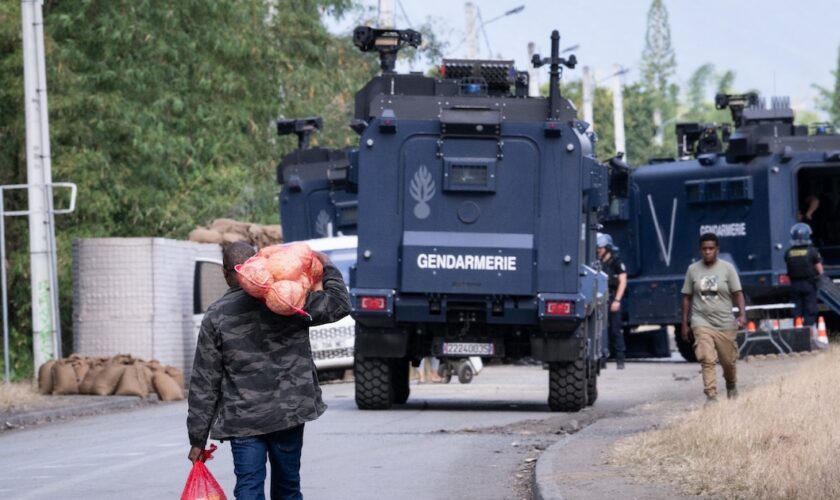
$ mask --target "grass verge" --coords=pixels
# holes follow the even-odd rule
[[[38,393],[37,388],[33,386],[32,382],[8,383],[4,383],[0,382],[0,412],[27,410],[35,407],[39,403],[46,399],[46,397]]]
[[[628,467],[634,477],[644,481],[668,481],[687,493],[727,498],[796,499],[840,498],[840,422],[837,416],[840,403],[840,349],[832,348],[829,352],[811,360],[794,372],[742,394],[738,400],[721,402],[671,419],[660,429],[635,435],[619,441],[610,453],[609,463]]]

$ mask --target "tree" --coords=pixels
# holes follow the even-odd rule
[[[375,58],[356,52],[348,38],[331,36],[321,22],[322,12],[340,14],[352,4],[349,0],[272,1],[256,0],[102,2],[83,0],[75,2],[48,2],[44,9],[47,73],[54,180],[76,182],[80,189],[77,210],[74,214],[56,217],[64,352],[72,350],[71,293],[71,245],[74,238],[122,236],[185,237],[190,229],[218,217],[234,217],[262,223],[277,223],[275,164],[283,154],[297,146],[292,139],[278,140],[273,122],[276,117],[323,114],[327,130],[317,141],[333,147],[352,143],[357,138],[346,126],[351,117],[353,92],[377,71]],[[0,184],[26,183],[25,142],[19,2],[2,2],[0,10]],[[6,233],[9,262],[10,316],[13,370],[18,378],[32,374],[29,295],[28,229],[24,218],[10,218]],[[6,206],[26,207],[25,196],[12,196]]]
[[[670,81],[676,70],[676,59],[671,43],[671,36],[667,10],[662,0],[653,0],[647,16],[646,44],[643,51],[641,67],[643,82],[647,90],[652,92],[655,99],[652,117],[656,129],[653,138],[654,145],[660,148],[664,145],[663,122],[663,114],[670,115],[676,110],[676,103],[674,99],[668,99],[669,94],[673,94]]]
[[[836,127],[840,127],[840,46],[838,49],[838,56],[836,69],[832,73],[836,79],[832,91],[822,86],[814,85],[818,92],[818,108],[828,114],[830,120]]]

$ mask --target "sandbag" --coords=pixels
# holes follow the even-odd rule
[[[89,362],[84,359],[77,359],[71,363],[75,373],[77,384],[81,384],[86,375],[90,368]]]
[[[270,242],[270,244],[277,244],[282,242],[282,229],[280,225],[266,225],[262,227],[263,233]]]
[[[39,394],[48,395],[52,393],[53,387],[52,368],[56,361],[54,360],[49,360],[41,365],[39,369],[38,378]]]
[[[184,388],[184,376],[182,371],[172,366],[165,366],[165,373],[174,379],[177,383],[179,387]]]
[[[94,382],[92,393],[98,395],[110,395],[114,393],[126,367],[124,364],[116,362],[112,362],[103,369],[98,375]]]
[[[153,387],[161,401],[175,401],[184,399],[183,386],[179,384],[176,380],[164,371],[158,371],[154,374],[153,381]]]
[[[188,238],[191,241],[206,243],[210,243],[221,244],[223,241],[222,234],[214,230],[202,228],[198,227],[189,233]]]
[[[79,390],[75,372],[72,365],[68,362],[62,360],[55,363],[52,368],[53,389],[52,392],[53,395],[59,395],[78,394]]]
[[[222,234],[223,244],[227,245],[236,242],[244,242],[249,243],[249,238],[247,234],[243,234],[236,232],[229,231]]]
[[[148,396],[148,389],[145,382],[145,376],[143,372],[141,364],[136,363],[131,365],[126,366],[120,379],[115,392],[116,395],[137,396],[144,398]]]
[[[79,394],[94,394],[94,385],[96,380],[100,373],[104,370],[105,366],[101,364],[95,364],[90,367],[79,385]]]
[[[153,380],[154,373],[148,363],[143,363],[141,366],[143,373],[146,386],[149,390],[150,393],[153,386],[152,380]]]

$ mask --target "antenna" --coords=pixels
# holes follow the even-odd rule
[[[560,36],[558,30],[553,30],[551,36],[551,58],[541,58],[538,54],[534,54],[531,62],[534,67],[538,68],[546,64],[550,64],[549,97],[549,119],[556,120],[559,116],[560,94],[559,83],[562,73],[561,65],[573,70],[577,62],[576,55],[570,55],[568,59],[559,57],[559,50]]]

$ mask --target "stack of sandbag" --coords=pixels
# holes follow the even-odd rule
[[[48,361],[39,368],[39,392],[43,394],[64,395],[74,394],[107,395],[125,395],[146,398],[151,392],[155,392],[161,401],[174,401],[184,399],[184,382],[183,373],[175,367],[162,365],[157,360],[147,361],[135,358],[127,354],[122,354],[111,357],[82,357],[75,353],[66,358]]]
[[[244,241],[258,248],[274,245],[282,242],[282,231],[280,225],[266,225],[254,224],[224,218],[213,220],[209,226],[204,227],[200,226],[190,232],[188,239],[195,242],[207,243],[228,244],[239,241]]]

